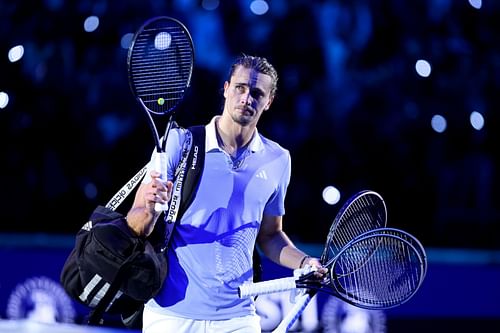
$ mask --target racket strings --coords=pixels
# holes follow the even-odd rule
[[[383,226],[383,219],[378,209],[373,208],[374,203],[370,196],[364,196],[359,200],[355,201],[346,212],[345,216],[339,223],[339,229],[337,233],[338,245],[342,247],[354,238],[368,231],[380,226]]]
[[[369,237],[351,246],[341,254],[335,263],[331,277],[331,285],[339,294],[361,306],[386,308],[400,304],[411,296],[418,288],[422,279],[422,273],[421,258],[411,244],[397,238],[379,235],[375,237]]]
[[[156,113],[166,113],[175,107],[182,99],[189,85],[192,72],[193,56],[193,51],[190,37],[180,25],[162,26],[146,28],[137,35],[129,60],[131,77],[137,95],[143,102],[147,108]]]
[[[366,192],[349,203],[347,207],[343,207],[343,212],[338,220],[333,223],[334,228],[330,232],[328,236],[327,253],[323,261],[330,261],[335,255],[339,253],[342,248],[352,240],[368,231],[378,228],[384,227],[386,223],[386,210],[384,202],[379,196],[372,192]]]
[[[420,258],[422,258],[422,274],[425,276],[427,269],[427,262],[426,258],[427,256],[425,250],[423,246],[418,239],[417,239],[412,235],[399,229],[391,228],[381,228],[367,232],[362,236],[366,236],[376,234],[392,235],[400,238],[412,245],[412,248],[406,247],[408,251],[408,255],[411,255],[413,249],[417,252]]]

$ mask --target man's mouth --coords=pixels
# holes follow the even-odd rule
[[[240,107],[236,108],[239,110],[243,113],[247,113],[251,115],[255,114],[254,113],[254,110],[252,108],[246,107]]]

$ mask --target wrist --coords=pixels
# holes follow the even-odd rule
[[[127,224],[130,230],[138,237],[143,238],[148,236],[152,231],[154,227],[155,222],[155,218],[154,213],[152,213],[146,208],[137,208],[139,209],[134,209],[128,212],[127,216],[125,218]]]
[[[312,257],[309,255],[304,255],[301,260],[299,265],[299,269],[303,268],[306,262],[308,262],[308,258],[309,259]]]

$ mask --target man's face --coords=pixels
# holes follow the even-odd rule
[[[254,70],[239,66],[234,72],[229,82],[226,81],[224,85],[225,111],[229,113],[234,121],[243,126],[251,124],[256,124],[263,111],[269,109],[272,102],[273,98],[270,94],[272,86],[272,80],[270,76],[258,72]]]

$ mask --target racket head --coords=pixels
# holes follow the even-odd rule
[[[353,240],[337,255],[330,269],[330,286],[336,296],[357,307],[368,309],[386,309],[398,306],[409,300],[417,291],[421,285],[425,275],[426,258],[422,256],[421,250],[416,248],[410,241],[387,232],[379,233],[374,232]]]
[[[374,191],[368,190],[362,190],[351,197],[346,201],[337,214],[331,226],[328,234],[323,252],[320,259],[321,263],[325,266],[329,265],[335,257],[350,241],[368,231],[385,227],[387,224],[387,209],[384,201],[381,195]]]
[[[182,100],[191,83],[194,64],[194,49],[192,39],[188,30],[179,20],[166,16],[159,16],[148,20],[135,33],[129,48],[127,60],[129,84],[134,96],[145,109],[153,114],[164,115],[171,113]]]

